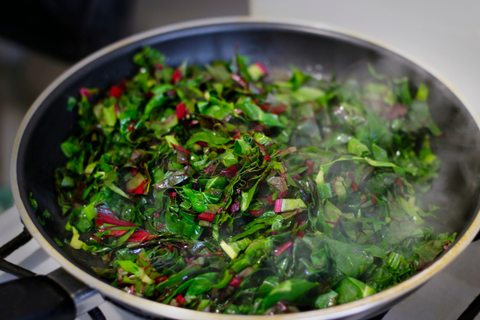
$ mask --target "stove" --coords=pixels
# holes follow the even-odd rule
[[[387,312],[369,320],[403,320],[407,319],[436,320],[440,319],[449,320],[480,320],[480,277],[478,276],[480,267],[480,241],[475,241],[455,261],[413,294]],[[40,248],[39,244],[34,239],[7,257],[8,261],[38,274],[47,274],[60,267],[58,263]],[[0,247],[22,232],[23,227],[16,208],[11,208],[0,215]],[[136,320],[145,319],[126,310],[106,300],[99,308],[108,320],[114,320],[131,319]],[[14,276],[0,271],[0,284],[17,278]],[[90,316],[86,313],[76,319],[91,320]]]

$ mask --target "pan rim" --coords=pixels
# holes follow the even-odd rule
[[[43,102],[60,84],[82,68],[92,62],[113,51],[135,42],[162,34],[186,29],[226,24],[245,24],[258,23],[275,26],[281,25],[294,28],[301,28],[312,33],[330,32],[339,35],[360,40],[394,53],[425,70],[447,87],[459,100],[471,115],[476,124],[480,127],[480,121],[473,108],[462,94],[451,84],[426,65],[398,49],[379,43],[360,35],[325,24],[288,19],[248,17],[230,17],[198,20],[169,25],[136,34],[112,44],[90,55],[71,67],[50,84],[32,104],[22,121],[15,139],[12,152],[10,168],[10,179],[15,205],[25,226],[41,247],[63,267],[69,273],[113,300],[156,316],[168,316],[174,314],[176,318],[191,319],[205,319],[242,320],[247,319],[260,320],[268,318],[273,320],[300,319],[329,319],[350,316],[385,305],[422,285],[451,262],[467,247],[480,229],[480,213],[479,211],[465,233],[449,251],[422,272],[391,288],[368,297],[352,302],[328,308],[296,313],[270,316],[234,315],[219,314],[174,307],[129,294],[98,279],[84,271],[71,262],[52,246],[37,228],[28,213],[21,198],[17,177],[17,161],[20,144],[25,130],[36,111]]]

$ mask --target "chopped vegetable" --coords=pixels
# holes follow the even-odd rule
[[[440,142],[440,130],[431,119],[427,102],[428,88],[422,83],[414,93],[407,79],[396,79],[378,74],[368,65],[373,76],[370,81],[317,79],[294,68],[290,77],[277,70],[267,70],[261,62],[250,63],[247,57],[236,54],[231,62],[215,61],[204,67],[184,64],[175,68],[168,66],[164,55],[151,48],[147,48],[133,57],[140,71],[131,78],[110,88],[106,94],[98,95],[98,90],[81,88],[79,96],[68,99],[68,109],[79,112],[79,135],[68,138],[60,147],[67,158],[65,166],[55,171],[59,205],[68,219],[66,229],[73,234],[65,243],[103,258],[105,268],[93,268],[97,273],[128,293],[175,306],[218,313],[253,314],[280,314],[329,307],[363,298],[394,286],[428,265],[454,242],[456,234],[434,234],[429,224],[435,205],[421,202],[421,197],[438,175],[440,163],[432,147]],[[41,223],[48,224],[50,215],[30,194],[30,203]]]
[[[277,199],[275,202],[274,210],[276,213],[289,211],[296,210],[306,209],[306,206],[302,199]]]

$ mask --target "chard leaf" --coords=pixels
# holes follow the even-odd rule
[[[167,210],[165,218],[165,226],[168,231],[175,234],[183,235],[192,240],[198,239],[202,235],[203,228],[192,221],[184,217],[180,219],[173,213],[170,212],[170,210]]]
[[[324,96],[325,93],[321,90],[316,88],[302,86],[296,90],[292,93],[292,97],[301,103],[309,101],[313,101],[318,99]]]
[[[261,109],[254,103],[250,101],[246,101],[237,105],[248,118],[254,121],[257,121],[268,126],[278,127],[282,127],[284,126],[279,120],[277,115],[269,113],[266,113]]]
[[[376,293],[374,289],[358,280],[354,278],[350,277],[346,277],[340,284],[336,291],[338,294],[337,300],[339,304],[350,302],[372,295]]]
[[[337,268],[345,274],[350,277],[358,278],[373,262],[373,256],[364,250],[363,251],[360,247],[356,247],[347,243],[342,242],[331,239],[328,239],[327,242],[329,248],[332,253]]]
[[[245,155],[249,154],[250,150],[252,149],[251,145],[246,142],[242,140],[235,140],[234,150],[235,154],[240,155]]]
[[[335,305],[336,299],[338,295],[336,292],[332,290],[328,292],[317,297],[315,301],[315,307],[320,309],[330,307],[334,305]]]
[[[348,152],[354,154],[358,156],[361,156],[365,153],[370,153],[370,152],[367,147],[358,140],[355,138],[351,138],[348,142]]]
[[[291,301],[296,301],[297,298],[300,298],[306,294],[306,292],[318,285],[317,283],[313,283],[303,279],[289,279],[281,283],[268,293],[263,302],[263,308],[267,309],[271,307],[280,301],[284,300]]]

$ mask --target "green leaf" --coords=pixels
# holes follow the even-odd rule
[[[345,183],[344,179],[340,176],[335,179],[334,186],[335,193],[337,194],[337,206],[340,206],[344,204],[346,200],[347,196],[345,187]]]
[[[232,260],[236,258],[241,251],[247,248],[251,241],[250,239],[246,238],[245,239],[239,240],[235,242],[231,242],[227,244],[223,239],[220,243],[220,246],[227,254]]]
[[[135,275],[139,274],[140,270],[140,268],[135,262],[128,260],[123,261],[121,260],[116,260],[116,264],[117,263],[126,271]]]
[[[69,243],[72,248],[77,249],[77,250],[82,249],[86,251],[91,251],[95,250],[95,247],[93,246],[87,246],[83,241],[79,240],[80,235],[78,231],[75,227],[72,226],[71,228],[73,233],[73,235]]]
[[[375,144],[372,144],[372,149],[375,160],[383,162],[388,162],[388,156],[387,151],[380,147]]]
[[[394,91],[396,95],[400,97],[401,100],[404,105],[409,106],[411,105],[412,100],[409,87],[409,82],[407,77],[404,77],[400,79],[393,79],[394,83],[396,84],[394,87]]]
[[[96,216],[95,203],[91,202],[93,203],[91,203],[83,208],[83,213],[86,218],[90,220],[93,220],[95,217]]]
[[[64,154],[69,158],[70,158],[75,154],[80,151],[80,147],[79,147],[77,142],[72,138],[71,137],[68,141],[64,142],[61,144],[61,148]]]
[[[280,282],[278,276],[268,276],[263,282],[258,289],[257,294],[261,296],[264,296],[270,292],[274,289],[278,287]]]
[[[364,158],[365,162],[366,162],[372,166],[377,167],[387,167],[401,169],[399,170],[403,171],[403,169],[394,164],[390,162],[379,161],[373,160],[369,158],[365,157],[367,158]]]
[[[154,187],[158,189],[165,189],[173,187],[185,181],[186,180],[188,180],[191,175],[190,171],[188,167],[181,170],[172,171],[168,171],[163,177],[162,179],[156,182]]]
[[[156,136],[160,138],[161,137],[167,133],[171,132],[176,125],[178,124],[178,120],[176,115],[174,113],[169,116],[169,117],[164,120],[166,121],[158,122],[152,122],[148,123],[149,128],[153,130],[154,130]],[[170,136],[166,136],[163,138],[170,137],[174,137],[169,135]]]
[[[225,167],[227,167],[227,168],[237,163],[238,163],[238,159],[235,156],[231,151],[227,151],[226,153],[225,151],[225,156],[222,161]]]
[[[353,137],[349,135],[342,132],[336,132],[330,137],[326,140],[321,143],[321,146],[325,148],[329,148],[343,145],[349,142],[351,138]]]
[[[342,218],[343,214],[337,207],[330,202],[330,201],[326,200],[324,209],[325,217],[325,221],[332,230],[337,224],[338,220]]]
[[[239,234],[233,237],[232,236],[232,241],[236,241],[243,238],[253,234],[258,231],[263,229],[267,227],[267,226],[262,224],[258,224],[254,226]]]
[[[129,199],[129,197],[125,192],[115,185],[111,181],[107,180],[106,182],[105,180],[105,186],[106,186],[113,191],[118,194],[128,199]]]
[[[323,166],[321,166],[319,171],[316,177],[315,181],[317,184],[317,186],[323,185],[324,183],[324,171]]]
[[[424,223],[424,221],[419,215],[417,212],[418,208],[417,210],[414,205],[411,204],[403,198],[400,197],[396,199],[399,201],[402,208],[406,213],[412,217],[416,225],[420,225]]]
[[[187,142],[185,143],[185,147],[188,148],[192,147],[195,143],[202,141],[207,143],[212,146],[219,147],[231,141],[233,139],[220,136],[219,134],[212,131],[200,131],[202,132],[193,133],[195,134],[191,135]]]
[[[263,112],[256,104],[250,101],[246,101],[235,106],[240,108],[247,118],[252,120],[257,121],[268,126],[281,127],[285,127],[279,120],[277,115]]]
[[[235,154],[240,155],[247,155],[250,151],[253,148],[248,143],[243,140],[235,140],[234,150]]]
[[[185,194],[187,195],[189,199],[192,204],[194,210],[201,213],[205,211],[207,208],[206,204],[204,203],[203,199],[199,199],[195,193],[192,190],[188,189],[184,189]]]
[[[220,81],[226,81],[230,79],[230,74],[226,68],[222,65],[218,65],[212,66],[207,64],[205,66],[209,73],[215,78]]]
[[[318,285],[317,283],[313,283],[303,279],[290,279],[281,283],[276,287],[268,293],[263,302],[263,309],[267,309],[271,307],[280,301],[285,300],[290,301],[294,301],[298,298],[300,298],[306,294],[306,292]]]
[[[264,125],[274,127],[284,127],[284,126],[276,114],[267,113],[263,113],[261,116],[260,120]]]
[[[325,183],[319,186],[318,185],[318,190],[320,199],[325,200],[323,199],[328,199],[333,197],[333,194],[332,189],[330,183]]]
[[[197,273],[201,268],[200,266],[196,265],[194,265],[194,266],[187,269],[184,269],[176,274],[175,274],[171,276],[165,281],[157,285],[156,289],[158,290],[156,291],[162,292],[167,288],[172,288],[180,283],[189,277],[193,274]]]
[[[232,113],[234,109],[232,105],[226,105],[223,104],[219,105],[213,105],[207,108],[202,114],[220,120],[222,120]]]
[[[315,307],[320,309],[330,307],[336,304],[335,303],[335,302],[338,295],[335,291],[330,290],[329,292],[321,295],[317,297],[317,299],[315,301]]]
[[[174,234],[178,234],[183,235],[192,240],[197,240],[202,235],[203,228],[190,220],[184,217],[179,220],[177,216],[169,210],[167,210],[165,214],[165,226],[168,231]]]
[[[49,217],[50,219],[51,215],[50,213],[46,208],[43,213],[43,216],[48,219]]]
[[[137,64],[143,67],[148,68],[152,65],[161,64],[163,65],[165,62],[165,56],[158,51],[153,49],[152,48],[147,46],[139,53],[138,53],[133,57],[133,61]]]
[[[293,73],[291,78],[290,79],[288,84],[290,84],[294,86],[295,87],[297,87],[303,84],[308,78],[309,77],[295,67],[292,67],[292,69]]]
[[[362,249],[366,252],[374,257],[379,257],[377,258],[385,259],[386,258],[386,254],[384,250],[381,248],[375,245],[366,245],[362,246],[357,246],[357,247]]]
[[[427,101],[429,92],[428,88],[423,83],[419,85],[416,96],[416,99],[420,101]]]
[[[354,154],[358,156],[362,156],[365,153],[370,153],[370,152],[367,147],[358,140],[354,138],[351,138],[348,142],[348,153],[350,153]]]
[[[280,199],[281,203],[280,207],[278,212],[285,212],[300,209],[306,209],[307,207],[302,199]],[[277,207],[277,204],[274,206]]]
[[[76,185],[75,180],[72,178],[68,176],[64,176],[64,177],[61,183],[61,186],[65,188],[74,188]]]
[[[413,220],[403,209],[399,203],[393,203],[389,205],[390,219],[391,217],[390,228],[390,236],[389,243],[394,244],[401,242],[406,238],[411,236],[418,228],[418,227]]]
[[[420,260],[422,264],[426,264],[434,260],[438,255],[444,251],[443,246],[445,245],[445,241],[433,240],[422,243],[417,247],[413,250],[418,254],[419,260]]]
[[[247,238],[244,239],[232,242],[231,241],[228,245],[238,254],[249,246],[251,242],[251,240]]]
[[[341,271],[348,276],[356,278],[360,276],[373,262],[373,256],[368,253],[360,248],[350,244],[338,241],[331,239],[327,239],[327,243],[337,267]]]
[[[54,240],[59,247],[63,247],[63,244],[59,239],[55,237]]]
[[[263,111],[254,103],[250,101],[246,101],[242,103],[237,105],[237,107],[241,109],[244,114],[250,119],[255,121],[259,121],[262,117]]]
[[[263,71],[265,70],[257,64],[254,64],[248,67],[248,73],[252,79],[252,80],[256,82],[257,81],[262,77],[266,75],[267,74]]]
[[[321,90],[316,88],[310,87],[301,87],[296,90],[292,92],[292,97],[298,101],[300,103],[317,100],[318,99],[324,96],[325,93]]]
[[[340,283],[339,287],[335,290],[338,294],[338,298],[337,300],[339,304],[350,302],[372,295],[377,292],[372,288],[358,280],[351,277],[347,277]]]
[[[146,180],[144,176],[140,173],[138,173],[131,179],[127,182],[126,186],[127,190],[135,190]]]
[[[107,125],[111,127],[115,126],[117,119],[117,118],[114,105],[111,106],[107,108],[105,106],[103,109],[103,114]]]
[[[230,281],[234,276],[233,271],[231,274],[230,270],[224,270],[222,280],[218,283],[213,286],[213,288],[216,288],[221,289],[226,287]]]
[[[213,188],[216,189],[224,189],[228,182],[226,178],[221,176],[217,176],[219,177],[215,177],[208,180],[205,187],[206,190]]]
[[[152,97],[146,105],[143,117],[144,120],[147,119],[154,109],[162,105],[166,100],[166,99],[163,94],[164,93],[162,93]]]
[[[217,273],[213,272],[214,273],[206,273],[195,277],[189,287],[186,293],[186,299],[197,296],[198,295],[208,291],[218,282],[219,277]]]
[[[255,185],[246,192],[242,191],[241,202],[241,210],[245,212],[248,208],[252,200],[255,193],[258,182]]]
[[[34,212],[36,212],[38,209],[38,205],[37,201],[33,198],[32,192],[30,192],[29,197],[29,201],[31,205]]]
[[[190,188],[182,188],[185,193],[185,194],[189,199],[192,204],[194,210],[201,213],[206,211],[207,209],[207,205],[209,204],[213,204],[218,203],[219,200],[220,202],[221,196],[219,195],[213,195],[205,192],[201,192],[189,189]]]
[[[162,95],[168,91],[170,90],[174,90],[175,89],[174,86],[173,86],[169,84],[163,84],[156,86],[151,89],[152,93],[156,96],[158,95]],[[145,112],[149,113],[146,111],[145,111]]]
[[[437,136],[441,135],[442,132],[440,128],[430,119],[427,123],[426,126],[431,131],[433,135]]]
[[[67,110],[71,112],[77,104],[77,100],[73,97],[69,97],[67,103]]]

